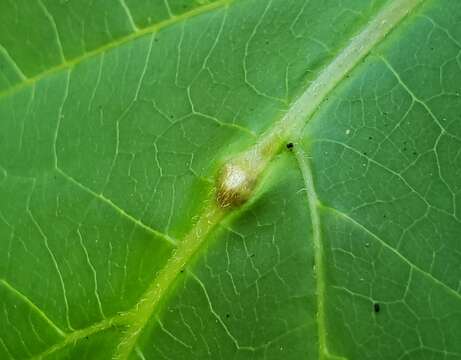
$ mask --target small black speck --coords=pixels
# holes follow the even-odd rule
[[[375,303],[374,302],[373,307],[375,313],[379,313],[380,311],[380,305],[379,303]]]
[[[181,268],[180,273],[184,273],[184,269],[182,269]]]
[[[418,154],[415,150],[413,153],[414,156],[417,156]]]
[[[174,115],[170,115],[170,119],[173,119],[174,117]]]
[[[367,152],[363,152],[363,155],[366,156],[367,156]]]
[[[293,149],[294,145],[292,142],[286,144],[287,149]]]
[[[85,336],[85,339],[88,340],[89,339],[88,336]]]
[[[230,318],[230,314],[226,314],[226,318]]]
[[[407,148],[405,146],[402,150],[405,152],[406,150],[407,152]]]
[[[373,140],[373,137],[371,136],[368,137],[369,140]]]
[[[255,254],[251,254],[250,257],[253,258],[255,257]]]
[[[387,215],[385,214],[384,213],[383,218],[387,218]]]

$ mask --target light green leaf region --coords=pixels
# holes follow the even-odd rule
[[[220,0],[119,0],[0,0],[0,359],[461,359],[461,48],[461,2],[452,0]],[[223,164],[240,163],[256,185],[243,205],[221,208],[216,200],[215,178]]]

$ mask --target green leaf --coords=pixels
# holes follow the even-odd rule
[[[450,0],[235,0],[95,1],[20,0],[0,2],[0,359],[461,359],[461,19],[461,2]]]

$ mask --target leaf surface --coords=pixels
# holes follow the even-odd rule
[[[0,325],[0,359],[461,359],[461,314],[461,3],[448,0],[339,1],[257,0],[82,1],[24,0],[0,3]],[[244,205],[221,208],[215,198],[222,166],[242,163],[255,185]]]

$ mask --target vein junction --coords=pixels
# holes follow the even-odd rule
[[[228,164],[239,164],[250,178],[257,180],[265,170],[288,138],[295,140],[299,138],[303,127],[315,112],[321,103],[359,62],[394,28],[413,10],[424,0],[394,0],[381,10],[348,44],[319,74],[316,79],[292,104],[284,116],[267,131],[254,146],[230,160]],[[85,330],[80,330],[67,336],[64,342],[56,345],[42,355],[47,355],[83,337],[115,325],[128,325],[121,342],[114,355],[114,359],[127,359],[134,350],[140,335],[160,303],[168,293],[177,276],[187,265],[215,227],[219,223],[232,212],[233,207],[220,206],[212,199],[193,228],[179,244],[176,250],[139,301],[131,310],[95,325]],[[323,271],[323,254],[320,233],[320,221],[316,211],[317,199],[312,186],[312,176],[302,153],[296,153],[301,171],[308,187],[308,198],[314,229],[314,245],[318,278],[317,285],[318,289],[319,353],[323,357],[335,358],[327,351],[325,323],[323,308],[324,286]]]

